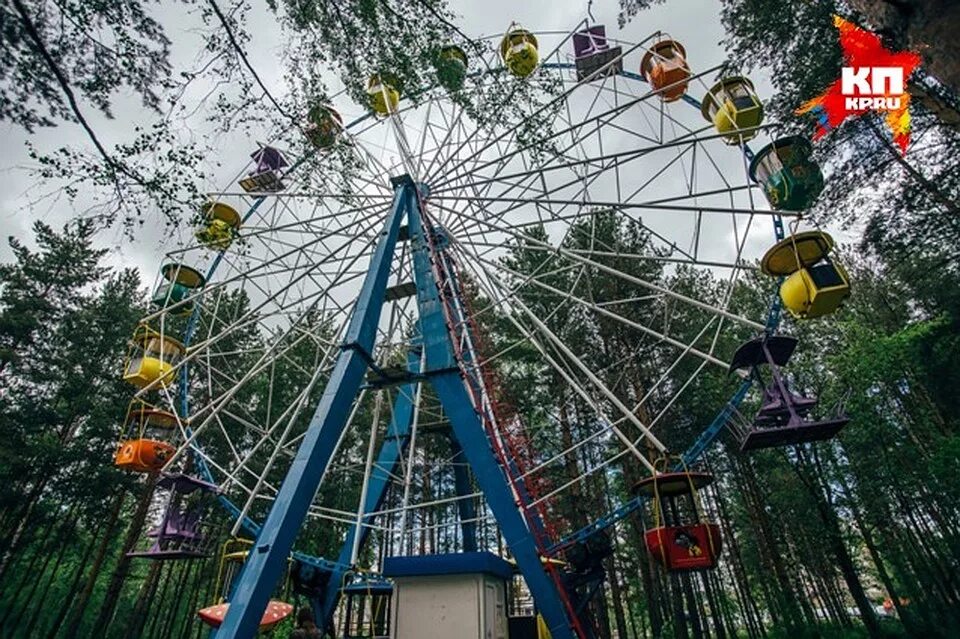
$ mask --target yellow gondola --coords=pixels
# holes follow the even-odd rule
[[[500,57],[511,74],[521,78],[529,76],[535,69],[539,62],[538,41],[534,34],[523,28],[518,23],[512,23],[500,43]]]
[[[195,232],[196,239],[207,248],[218,251],[223,251],[229,248],[238,235],[242,222],[241,216],[237,210],[223,202],[209,201],[202,205],[201,210],[202,220]]]
[[[780,241],[767,252],[761,263],[761,270],[768,275],[786,278],[780,286],[780,296],[783,303],[792,316],[798,319],[811,319],[835,312],[850,292],[848,275],[841,265],[828,256],[834,245],[833,237],[823,232],[815,230],[794,234]]]
[[[752,82],[745,77],[733,76],[721,80],[708,91],[703,100],[701,110],[704,118],[711,122],[719,133],[724,135],[724,141],[729,144],[736,144],[751,139],[757,135],[757,127],[761,124],[764,114],[762,104],[755,92]]]
[[[640,67],[641,73],[654,90],[659,92],[663,101],[671,102],[681,98],[686,92],[691,73],[685,58],[686,53],[684,47],[680,43],[673,40],[663,40],[653,45],[646,53],[642,59]]]
[[[399,82],[396,77],[388,73],[378,73],[370,76],[367,86],[367,93],[369,97],[371,106],[376,113],[383,116],[388,115],[396,110],[398,106],[400,97]]]
[[[182,343],[141,323],[137,328],[131,340],[125,365],[123,379],[140,388],[159,382],[164,387],[174,382],[175,375],[173,368],[186,352]]]

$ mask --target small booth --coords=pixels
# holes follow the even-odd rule
[[[776,210],[801,211],[811,206],[824,188],[824,180],[819,165],[812,159],[813,147],[807,139],[799,136],[788,136],[774,141],[757,152],[749,167],[749,176],[762,187],[771,207]]]
[[[382,574],[394,581],[391,639],[508,639],[506,592],[506,582],[512,578],[513,568],[508,562],[488,552],[470,552],[464,553],[386,558]]]
[[[161,410],[140,400],[134,400],[128,409],[121,440],[115,455],[114,462],[117,467],[135,472],[152,473],[160,471],[176,450],[172,443],[176,438],[178,433],[177,416],[170,412]]]
[[[214,604],[201,609],[197,613],[198,617],[210,627],[217,628],[222,624],[229,609],[229,600],[236,580],[249,554],[249,550],[253,542],[245,539],[233,538],[224,542],[221,552],[218,574],[214,592],[217,599]],[[268,631],[285,619],[293,612],[293,606],[285,601],[278,599],[271,599],[263,613],[259,626],[261,632]],[[285,572],[282,585],[278,589],[282,598],[286,600],[289,580]]]
[[[761,262],[761,270],[768,275],[785,278],[780,287],[780,296],[785,308],[797,319],[811,319],[834,313],[850,293],[849,279],[845,269],[829,255],[834,245],[832,237],[825,232],[815,230],[792,234],[776,244],[766,253]]]
[[[621,73],[623,69],[622,58],[622,50],[620,46],[610,47],[605,34],[605,27],[601,25],[594,25],[573,34],[573,42],[575,62],[578,81],[586,78],[597,79],[610,75]]]
[[[383,116],[388,115],[396,110],[399,104],[400,96],[400,89],[399,80],[391,73],[376,73],[369,77],[366,90],[372,108],[376,114]]]
[[[387,580],[366,575],[362,575],[341,588],[344,610],[342,639],[391,639],[391,603],[393,591],[393,584]]]
[[[317,104],[308,112],[307,123],[304,128],[304,133],[312,145],[318,149],[326,149],[333,146],[343,129],[343,123],[342,116],[332,106],[325,104]]]
[[[501,41],[499,49],[502,61],[510,73],[517,77],[524,78],[530,75],[536,68],[539,62],[538,42],[535,35],[515,22],[510,25]]]
[[[167,493],[164,510],[157,526],[146,533],[147,549],[130,552],[127,556],[158,560],[203,558],[208,556],[209,536],[204,528],[204,518],[215,500],[218,488],[214,485],[189,475],[177,473],[163,473],[156,485],[156,491]]]
[[[707,121],[712,122],[717,132],[723,135],[723,140],[729,144],[739,144],[755,137],[758,132],[756,128],[761,124],[764,116],[763,107],[750,80],[739,75],[723,79],[711,88],[704,97],[701,108],[702,114]]]
[[[285,189],[285,185],[280,177],[280,173],[288,164],[282,153],[276,148],[269,146],[263,146],[249,156],[255,163],[254,168],[243,178],[238,183],[245,192],[278,192]]]
[[[193,268],[179,263],[167,263],[161,267],[161,275],[163,280],[155,291],[151,299],[152,306],[157,309],[167,309],[175,315],[188,315],[194,310],[194,302],[190,297],[205,284],[205,278],[200,272]]]
[[[164,387],[174,382],[173,368],[185,354],[185,348],[182,343],[159,332],[142,323],[137,328],[131,340],[124,369],[123,379],[140,388],[159,382]]]
[[[238,235],[242,223],[242,219],[238,211],[225,203],[217,201],[210,201],[203,204],[200,210],[201,220],[194,234],[199,243],[212,250],[221,251],[227,250]]]
[[[719,525],[709,521],[697,492],[713,482],[713,477],[710,473],[685,471],[657,473],[638,482],[634,487],[634,493],[648,497],[653,526],[645,530],[645,541],[648,552],[667,572],[697,571],[716,568],[721,552],[721,537]]]
[[[451,92],[459,91],[463,86],[467,75],[468,65],[468,58],[462,48],[452,44],[441,47],[435,63],[435,67],[439,83],[447,90]]]
[[[670,102],[680,99],[686,92],[691,73],[685,57],[685,49],[680,43],[673,40],[663,40],[653,45],[645,54],[641,60],[640,71],[643,76],[655,91],[659,92],[663,101]]]

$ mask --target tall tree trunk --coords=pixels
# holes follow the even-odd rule
[[[574,483],[570,488],[570,502],[575,506],[565,513],[576,529],[580,529],[588,525],[587,509],[576,506],[582,503],[583,496],[580,483]],[[575,444],[569,417],[569,411],[565,398],[561,398],[559,409],[559,420],[562,450],[570,450]],[[567,478],[579,477],[580,473],[575,454],[569,453],[563,456],[564,473]],[[563,387],[558,381],[557,387]],[[607,475],[602,475],[605,482]]]
[[[214,591],[218,577],[219,560],[216,556],[211,560],[205,561],[200,567],[194,579],[187,618],[185,623],[179,635],[180,639],[187,639],[190,635],[195,625],[199,636],[207,626],[200,621],[196,613],[199,609],[219,602],[219,593]],[[299,608],[298,604],[295,609]]]
[[[752,516],[756,523],[755,533],[759,533],[759,547],[763,552],[764,560],[770,567],[777,584],[780,595],[775,602],[780,605],[783,619],[787,625],[787,630],[794,631],[802,626],[802,618],[794,588],[784,564],[783,545],[773,533],[773,525],[765,507],[765,500],[757,483],[755,471],[749,460],[738,459],[738,465],[750,498]]]
[[[63,635],[65,639],[75,639],[77,633],[97,581],[100,575],[100,571],[112,540],[126,496],[126,492],[120,492],[115,500],[109,516],[104,535],[101,539],[97,552],[89,571],[83,588],[79,595],[73,603],[73,611],[67,624]],[[55,623],[46,639],[55,639],[60,623]],[[63,606],[61,610],[61,615],[65,615],[70,606]],[[58,621],[62,623],[63,617],[58,617]]]
[[[640,549],[641,555],[638,559],[640,574],[652,636],[656,639],[661,639],[663,631],[663,617],[661,612],[663,593],[655,578],[653,560],[646,551],[643,539],[642,529],[639,528],[638,518],[634,517],[631,521],[630,527],[633,547]]]
[[[674,639],[688,639],[687,627],[683,593],[679,582],[681,577],[676,573],[668,574],[670,586],[670,592],[673,605],[672,613],[673,619],[673,631]]]
[[[687,616],[690,622],[693,639],[703,639],[704,635],[702,620],[701,610],[692,586],[692,581],[689,574],[680,574],[679,579],[685,600],[686,600]]]
[[[791,465],[801,482],[806,488],[815,505],[817,511],[824,526],[825,539],[832,552],[849,591],[854,600],[869,636],[873,639],[879,639],[882,635],[874,609],[865,593],[856,568],[843,539],[836,513],[828,502],[830,498],[829,487],[824,486],[823,469],[818,463],[815,468],[807,461],[802,447],[797,447],[798,459],[799,463]],[[815,482],[809,475],[813,471],[820,480]]]
[[[893,605],[903,626],[909,637],[921,637],[925,635],[931,630],[929,627],[921,629],[913,615],[913,611],[901,603],[901,593],[888,572],[885,562],[875,541],[872,528],[866,522],[861,508],[842,472],[838,472],[840,486],[847,498],[847,505],[852,515],[877,572],[878,577]]]
[[[60,606],[47,635],[47,639],[54,639],[59,632],[63,623],[71,608],[77,601],[73,594],[79,586],[91,557],[97,545],[97,541],[100,531],[104,531],[104,539],[109,538],[112,528],[111,521],[114,515],[112,510],[111,517],[105,522],[101,521],[93,531],[89,542],[86,546],[74,572],[73,576],[65,592],[64,599]]]
[[[190,562],[189,569],[185,571],[181,582],[178,586],[175,594],[176,606],[174,613],[165,626],[160,639],[169,639],[173,636],[176,628],[185,629],[196,614],[197,609],[196,602],[196,594],[198,579],[203,570],[204,565],[208,561],[200,559]],[[181,611],[181,601],[186,609]],[[190,596],[183,596],[190,592]]]
[[[151,561],[146,578],[140,589],[134,606],[127,621],[126,629],[123,635],[124,639],[137,639],[141,637],[150,609],[150,605],[154,598],[159,579],[166,564],[171,563],[166,561]],[[156,614],[162,614],[162,610],[157,610]]]
[[[719,639],[726,639],[726,630],[724,626],[723,611],[713,586],[713,573],[701,573],[700,578],[703,588],[710,610],[710,616],[716,637]]]
[[[751,636],[765,636],[765,629],[754,599],[750,591],[750,586],[743,560],[739,542],[724,499],[720,498],[716,500],[724,543],[727,549],[726,555],[733,573],[734,590],[746,624]],[[767,582],[761,579],[761,583],[765,587]],[[766,599],[770,599],[769,594]]]
[[[606,585],[601,583],[593,601],[592,612],[594,627],[604,639],[608,639],[612,636],[609,616],[606,589]]]
[[[23,603],[19,608],[17,613],[13,619],[9,622],[9,628],[18,628],[25,612],[32,606],[35,594],[45,575],[47,568],[54,557],[53,552],[44,551],[44,560],[39,570],[30,576],[32,579],[32,584]],[[58,533],[55,537],[55,541],[59,541],[60,552],[57,555],[57,564],[62,558],[63,553],[67,546],[65,539],[64,531],[71,526],[72,522],[67,522],[58,529]]]
[[[614,618],[617,630],[618,639],[624,639],[628,637],[627,630],[627,622],[624,607],[624,597],[623,589],[620,582],[620,574],[613,556],[606,559],[606,570],[611,590],[613,604]]]
[[[27,569],[23,571],[23,575],[9,601],[8,608],[0,622],[0,626],[7,627],[7,621],[12,611],[17,610],[16,614],[8,626],[15,629],[19,624],[25,610],[32,600],[33,596],[52,557],[53,547],[63,540],[66,530],[72,526],[77,509],[77,505],[71,505],[65,516],[51,520],[50,526],[44,535],[43,542],[37,549]],[[21,607],[17,607],[16,603],[27,583],[32,580],[32,585],[26,595],[26,600]],[[35,570],[36,563],[40,558],[44,559],[39,570]],[[61,523],[60,527],[55,525]]]
[[[41,617],[42,613],[46,612],[46,600],[51,586],[54,580],[58,575],[64,556],[68,548],[73,547],[65,539],[61,541],[60,548],[53,566],[39,595],[31,603],[32,611],[24,631],[24,636],[29,638],[34,636],[33,631]],[[43,574],[37,576],[37,582],[41,581]],[[92,549],[93,543],[87,546]]]
[[[77,633],[80,628],[80,624],[90,602],[90,598],[100,576],[100,570],[110,548],[110,544],[113,540],[113,533],[117,526],[127,494],[122,491],[117,497],[113,504],[108,521],[106,531],[103,536],[87,575],[87,579],[74,605],[73,612],[68,623],[64,639],[76,639]],[[54,639],[55,635],[48,635],[47,639]]]
[[[126,554],[131,552],[139,539],[153,496],[153,492],[157,479],[157,475],[149,475],[146,479],[134,513],[130,521],[117,563],[112,573],[97,617],[92,627],[100,629],[107,629],[111,624],[115,609],[130,568],[131,559]],[[67,639],[74,639],[76,635],[75,629],[71,629]]]
[[[198,565],[192,580],[190,587],[190,598],[189,596],[187,615],[182,622],[179,635],[170,634],[170,637],[177,636],[183,639],[189,636],[191,628],[197,617],[197,611],[208,604],[205,602],[198,602],[205,574],[205,562]]]
[[[19,580],[14,574],[7,577],[16,583],[5,605],[6,609],[0,619],[0,627],[3,627],[8,617],[16,608],[15,604],[27,582],[34,573],[35,564],[44,556],[47,545],[56,528],[57,520],[51,517],[39,539],[33,543],[35,548],[26,567],[19,571]],[[0,594],[6,594],[7,587]]]
[[[35,484],[25,499],[26,504],[12,535],[10,537],[5,546],[5,550],[0,560],[0,583],[1,583],[20,544],[34,510],[47,483],[47,479],[45,478]]]
[[[163,578],[161,587],[159,597],[151,596],[151,603],[147,607],[144,614],[145,617],[152,613],[152,617],[147,634],[148,637],[153,637],[158,623],[161,617],[167,617],[167,621],[175,612],[175,604],[172,610],[167,610],[167,594],[169,591],[171,582],[176,580],[174,575],[176,567],[180,565],[182,573],[184,567],[180,561],[173,562],[164,562],[166,569],[162,574]]]

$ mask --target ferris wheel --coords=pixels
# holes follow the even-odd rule
[[[376,574],[384,556],[425,554],[424,543],[451,553],[495,549],[505,543],[553,637],[593,637],[582,612],[583,583],[572,580],[578,547],[649,499],[676,499],[709,483],[705,473],[685,473],[671,484],[663,433],[670,429],[671,410],[703,374],[743,370],[741,387],[681,463],[690,463],[729,421],[762,365],[773,369],[776,406],[753,422],[764,429],[748,448],[824,439],[843,426],[843,416],[814,420],[811,401],[788,390],[779,373],[794,345],[773,339],[781,302],[759,316],[733,305],[735,286],[766,252],[761,269],[783,279],[782,302],[799,318],[835,311],[850,287],[841,266],[830,260],[831,238],[820,230],[787,235],[782,222],[810,205],[823,183],[805,140],[781,137],[754,154],[746,142],[767,133],[761,102],[747,78],[719,77],[720,67],[698,69],[682,45],[661,32],[633,44],[608,38],[602,26],[582,25],[570,33],[534,33],[513,24],[502,37],[437,48],[437,87],[405,93],[402,80],[383,70],[368,78],[369,110],[350,119],[347,105],[315,104],[300,128],[283,131],[254,151],[235,182],[211,196],[200,212],[195,242],[169,252],[161,268],[153,310],[135,334],[125,376],[137,387],[116,463],[143,472],[167,471],[158,486],[170,492],[161,524],[143,556],[186,558],[206,552],[195,504],[203,494],[227,507],[234,533],[258,537],[234,590],[235,610],[220,609],[223,636],[245,636],[255,629],[292,556],[316,612],[327,621],[361,568]],[[566,514],[584,482],[623,468],[635,468],[639,498],[622,505],[606,505],[577,522]],[[719,534],[705,527],[706,539],[692,564],[659,553],[666,569],[710,569],[720,554]],[[601,358],[600,331],[617,335],[619,350]],[[760,336],[734,353],[727,347],[745,333]],[[340,549],[320,557],[316,546]]]

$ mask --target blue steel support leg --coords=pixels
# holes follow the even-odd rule
[[[468,463],[461,447],[455,437],[451,433],[450,442],[453,457],[455,486],[458,497],[458,512],[461,522],[461,527],[463,538],[463,551],[468,552],[473,552],[477,550],[476,526],[476,508],[473,498],[467,498],[472,492],[469,470],[466,465]]]
[[[413,186],[408,183],[396,187],[393,206],[384,226],[351,318],[343,346],[301,445],[238,579],[233,600],[222,625],[215,635],[218,639],[250,639],[257,634],[259,623],[270,597],[286,566],[291,549],[312,501],[320,479],[329,464],[367,367],[367,362],[373,347],[384,299],[385,290],[400,226]]]
[[[409,442],[418,382],[402,385],[395,399],[391,421],[370,477],[364,508],[364,513],[376,512],[382,507],[391,479]],[[356,525],[352,525],[347,532],[337,560],[338,565],[330,574],[322,604],[321,613],[317,618],[319,628],[327,628],[331,621],[340,596],[341,583],[351,563],[354,541],[358,533]],[[422,348],[418,345],[409,351],[407,358],[407,370],[414,375],[419,374]],[[358,548],[362,548],[370,531],[369,527],[361,526],[359,532],[360,537]],[[364,523],[368,522],[370,518],[364,517]]]
[[[466,368],[471,369],[464,381],[480,392],[483,382],[478,366],[471,366],[475,355],[472,348],[464,348],[461,354]],[[464,294],[459,281],[455,278],[450,284],[456,302],[454,312],[458,315],[454,318],[455,322],[467,322],[467,312],[463,304]],[[549,538],[539,512],[534,508],[529,511],[527,520],[529,524],[536,528],[536,534],[541,538]],[[522,482],[516,485],[522,503],[530,504],[534,501]],[[442,252],[436,257],[441,260],[448,272],[457,272],[453,267],[453,262],[447,252]],[[461,478],[456,476],[458,495],[468,494],[469,486],[462,490],[460,484]],[[511,471],[516,477],[522,475],[514,461],[510,459]],[[460,510],[461,521],[466,521],[473,518],[465,516],[464,512]],[[461,505],[465,504],[467,500],[459,500]],[[464,538],[467,539],[467,532],[464,528]],[[475,540],[475,532],[472,536]],[[471,340],[475,339],[475,335]]]
[[[543,616],[554,639],[574,639],[574,634],[556,586],[545,571],[533,537],[525,524],[503,471],[498,463],[482,425],[467,393],[464,381],[457,365],[430,261],[430,251],[425,236],[418,203],[414,194],[409,192],[409,234],[413,243],[414,271],[426,359],[426,371],[480,487],[501,528],[502,533],[533,596],[538,609]]]

